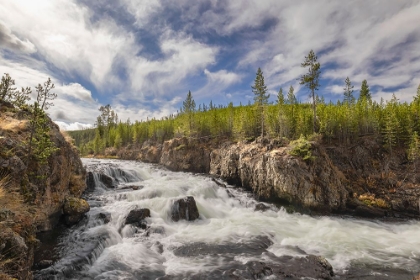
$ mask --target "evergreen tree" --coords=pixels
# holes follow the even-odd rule
[[[363,100],[364,99],[368,101],[371,101],[371,96],[369,87],[367,83],[367,81],[366,79],[362,81],[362,83],[360,93],[359,100]]]
[[[418,159],[420,159],[420,139],[416,131],[412,134],[410,141],[407,153],[408,159],[412,162],[414,162],[414,167],[416,167],[416,164],[415,164]]]
[[[15,80],[11,78],[9,74],[5,73],[5,74],[2,78],[0,84],[0,100],[6,101],[11,103],[15,106],[19,108],[23,108],[26,103],[26,102],[30,100],[30,95],[32,92],[30,87],[24,88],[22,87],[21,91],[17,90],[14,86],[15,84]]]
[[[355,99],[353,95],[354,89],[353,91],[354,86],[352,85],[350,80],[348,76],[345,81],[344,94],[344,98],[343,103],[346,104],[348,105],[346,106],[350,106],[354,104]]]
[[[17,89],[13,87],[15,84],[15,80],[11,78],[11,76],[7,73],[6,72],[4,76],[2,76],[0,86],[0,100],[9,101],[10,101],[12,93]]]
[[[260,68],[258,68],[255,79],[254,84],[252,87],[252,91],[254,94],[254,105],[256,106],[257,114],[257,115],[260,119],[261,123],[260,122],[261,128],[261,135],[263,138],[264,134],[264,121],[265,115],[264,117],[265,106],[268,104],[269,94],[267,94],[267,88],[265,84],[264,79],[263,73]]]
[[[183,103],[183,112],[187,114],[188,115],[188,119],[189,129],[190,134],[192,133],[193,125],[193,113],[194,113],[196,108],[196,104],[192,96],[191,91],[189,91],[185,100]],[[211,105],[212,107],[212,104]]]
[[[287,98],[286,103],[291,105],[296,104],[297,104],[297,100],[295,94],[294,95],[294,90],[293,86],[290,86],[287,96]]]
[[[277,96],[277,104],[279,105],[283,105],[285,102],[284,93],[283,95],[283,90],[284,89],[280,88],[278,93]]]
[[[315,90],[319,90],[319,77],[321,72],[320,69],[320,64],[317,60],[317,57],[312,49],[306,57],[305,55],[305,59],[301,66],[305,68],[308,67],[308,72],[300,77],[300,84],[306,86],[311,92],[313,112],[313,131],[316,132],[316,101]]]
[[[56,148],[54,142],[51,141],[49,133],[50,131],[48,118],[45,112],[49,107],[54,105],[51,101],[55,99],[57,95],[50,91],[55,87],[50,78],[42,85],[40,84],[35,88],[37,93],[37,98],[34,104],[31,108],[32,117],[30,121],[30,134],[28,146],[27,164],[28,166],[32,155],[42,164],[44,164],[50,155],[59,149]]]

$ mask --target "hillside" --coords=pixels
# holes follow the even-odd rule
[[[45,154],[45,149],[38,149],[42,143],[37,137],[33,137],[30,153],[29,145],[32,131],[31,122],[33,116],[30,108],[21,110],[16,108],[11,103],[0,101],[0,279],[32,279],[31,268],[33,264],[34,252],[40,243],[35,236],[39,232],[53,229],[63,219],[63,206],[69,199],[80,197],[85,188],[85,171],[78,155],[78,151],[71,142],[69,137],[63,135],[59,130],[58,126],[47,117],[43,130],[48,139],[42,139],[52,144],[51,154]],[[66,213],[70,215],[75,213]]]

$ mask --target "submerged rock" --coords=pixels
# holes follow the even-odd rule
[[[104,174],[100,174],[99,177],[100,181],[108,188],[115,188],[114,182],[113,178],[109,176]]]
[[[70,197],[66,199],[66,200],[63,207],[64,219],[65,223],[69,226],[71,226],[77,223],[83,218],[84,214],[88,212],[90,208],[89,204],[83,199],[73,198],[75,197]]]
[[[250,261],[245,264],[243,268],[230,271],[230,275],[235,276],[235,279],[265,279],[265,277],[271,277],[268,279],[308,279],[323,279],[328,280],[333,279],[334,273],[332,267],[325,258],[317,256],[309,255],[309,256],[298,258],[286,256],[279,258],[279,262],[274,263],[254,261]]]
[[[98,214],[97,213],[96,217],[98,220],[102,220],[104,224],[106,224],[110,222],[111,220],[111,214],[107,212],[102,212]]]
[[[264,212],[270,209],[270,207],[265,205],[266,204],[260,203],[259,203],[255,206],[254,211],[259,211]]]
[[[175,201],[172,207],[171,217],[173,221],[177,222],[178,221],[182,219],[189,221],[191,221],[195,220],[199,218],[199,214],[194,197],[190,196],[188,196],[185,198],[179,199]]]
[[[132,224],[144,229],[147,227],[146,222],[144,221],[147,217],[151,217],[150,214],[150,210],[146,208],[141,208],[143,209],[135,209],[130,211],[126,219],[125,224]]]

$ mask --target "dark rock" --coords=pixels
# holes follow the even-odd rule
[[[9,219],[11,219],[16,215],[13,212],[8,209],[1,209],[0,212],[0,222],[5,221]]]
[[[299,258],[287,256],[279,257],[275,263],[268,262],[250,261],[245,264],[243,268],[231,270],[229,275],[236,276],[236,279],[263,279],[268,276],[276,277],[271,279],[302,279],[308,277],[311,279],[323,279],[328,280],[333,279],[334,273],[331,266],[325,258],[311,255],[307,256],[308,257]]]
[[[111,220],[111,214],[106,212],[102,212],[96,215],[96,217],[97,219],[102,220],[104,224],[106,224],[110,222]]]
[[[73,198],[75,197],[70,197],[66,199],[66,200],[63,207],[64,219],[65,223],[69,226],[71,226],[79,222],[90,209],[90,207],[88,203],[83,199]]]
[[[41,261],[34,265],[34,267],[36,270],[40,270],[45,269],[53,265],[53,261],[51,260],[41,260]]]
[[[86,184],[87,188],[86,189],[87,192],[92,192],[94,191],[96,186],[95,183],[94,174],[91,172],[87,172],[86,179]]]
[[[215,178],[212,178],[212,181],[218,185],[220,187],[226,188],[226,185],[217,181]]]
[[[115,186],[113,178],[109,176],[104,174],[100,174],[99,176],[99,180],[108,188],[115,188]]]
[[[126,219],[125,224],[132,224],[139,227],[143,229],[146,229],[147,225],[145,221],[144,220],[148,217],[150,217],[150,210],[146,208],[141,208],[143,209],[135,209],[130,211]]]
[[[379,208],[376,208],[365,205],[358,205],[355,210],[354,215],[357,216],[365,218],[377,218],[384,217],[386,213],[385,211]]]
[[[270,209],[270,207],[265,205],[266,204],[260,203],[258,203],[255,207],[254,211],[260,211],[264,212]]]
[[[188,197],[176,200],[173,205],[172,208],[171,217],[174,222],[178,221],[182,219],[189,221],[192,221],[199,218],[199,214],[194,197],[190,196],[188,196]]]

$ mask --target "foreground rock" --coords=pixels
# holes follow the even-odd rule
[[[90,209],[90,207],[88,203],[83,199],[76,198],[72,197],[68,198],[67,198],[64,204],[63,209],[65,223],[69,226],[71,226],[78,223]]]
[[[171,211],[171,219],[176,222],[180,220],[184,220],[191,221],[195,220],[199,218],[199,214],[194,197],[190,196],[188,196],[185,198],[176,200],[173,205]]]
[[[143,209],[135,209],[130,211],[125,221],[125,224],[132,224],[141,228],[145,229],[147,225],[146,224],[145,219],[149,217],[151,217],[150,214],[150,210],[146,208],[141,208]]]
[[[85,172],[76,147],[72,144],[71,140],[61,133],[58,126],[49,119],[46,125],[50,128],[50,139],[58,149],[49,157],[45,163],[41,163],[34,157],[28,158],[28,140],[30,136],[29,121],[31,115],[28,110],[17,110],[10,104],[0,101],[0,176],[6,175],[10,178],[5,185],[1,186],[3,192],[0,196],[0,205],[4,212],[1,216],[0,233],[6,233],[0,239],[6,245],[2,250],[10,244],[14,244],[13,253],[19,253],[19,258],[4,251],[0,252],[0,278],[8,279],[5,275],[17,279],[32,279],[31,269],[33,262],[34,249],[38,246],[35,233],[50,230],[57,226],[61,219],[66,198],[71,197],[80,197],[86,188],[85,179]]]

